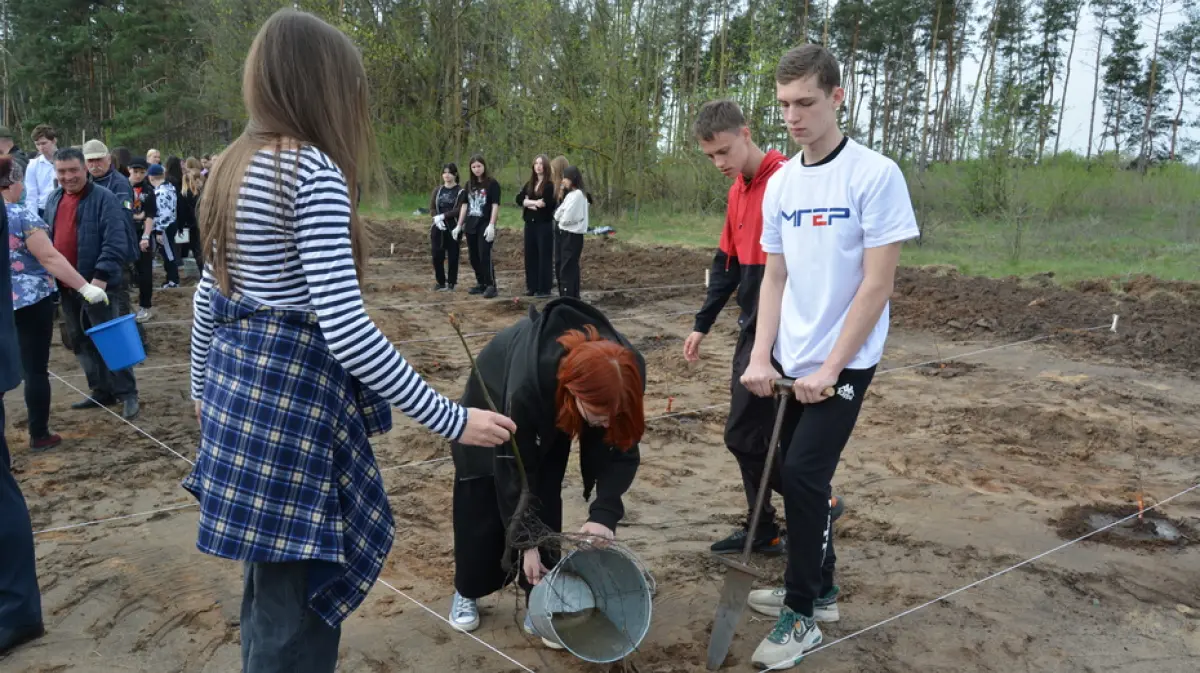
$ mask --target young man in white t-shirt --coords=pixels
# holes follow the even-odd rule
[[[788,558],[784,589],[752,592],[751,608],[780,615],[775,626],[753,655],[754,664],[779,670],[792,667],[823,640],[813,616],[814,602],[821,596],[822,563],[830,533],[831,482],[883,350],[889,323],[888,304],[902,243],[919,235],[904,177],[895,162],[843,136],[835,116],[845,97],[838,62],[826,48],[810,44],[793,49],[782,57],[776,72],[777,95],[789,132],[803,151],[770,179],[763,203],[763,248],[768,256],[758,305],[757,340],[742,382],[754,394],[771,397],[773,381],[783,376],[797,379],[781,433],[782,479],[788,535]]]

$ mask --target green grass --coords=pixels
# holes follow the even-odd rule
[[[1000,218],[959,216],[917,207],[924,239],[906,246],[901,263],[908,266],[951,265],[966,274],[996,277],[1023,276],[1053,272],[1058,282],[1147,274],[1170,280],[1200,281],[1200,221],[1177,213],[1177,207],[1167,208],[1168,217],[1159,209],[1144,208],[1113,217],[1066,215],[1043,221],[1031,216],[1024,217],[1018,237],[1016,224]],[[618,214],[596,214],[591,226],[613,226],[619,240],[641,245],[664,245],[715,248],[724,222],[721,214],[681,212],[664,204],[648,204],[635,216],[632,208]],[[367,216],[383,219],[411,219],[418,208],[428,208],[425,194],[394,195],[386,208],[378,206],[363,208]],[[501,228],[520,228],[520,210],[505,204],[501,211]]]

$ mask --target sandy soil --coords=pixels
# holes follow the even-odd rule
[[[1142,278],[1096,282],[1065,290],[1044,279],[995,281],[961,277],[942,269],[903,270],[894,300],[894,330],[883,365],[894,368],[941,358],[949,361],[879,375],[835,483],[850,505],[838,528],[843,621],[825,629],[827,641],[849,634],[1059,545],[1107,513],[1130,510],[1140,491],[1153,503],[1200,481],[1200,288]],[[838,672],[975,671],[1194,672],[1200,649],[1200,491],[1163,506],[1185,539],[1167,544],[1132,528],[1076,545],[812,656],[800,669]],[[37,550],[49,635],[0,662],[3,671],[238,671],[239,566],[194,551],[195,509],[187,509],[38,535]],[[725,412],[716,410],[651,423],[620,537],[645,560],[659,581],[653,628],[626,668],[594,666],[536,646],[520,633],[514,593],[488,598],[479,637],[536,671],[678,673],[701,671],[722,572],[706,553],[709,542],[728,533],[742,514],[740,481],[720,438]],[[78,394],[56,381],[53,426],[69,440],[56,451],[30,456],[19,390],[6,396],[15,470],[29,500],[35,531],[191,502],[178,485],[189,465],[164,447],[192,456],[197,432],[188,401],[186,359],[190,290],[157,293],[158,316],[146,329],[152,352],[138,375],[144,412],[136,424],[162,446],[107,413],[69,411]],[[450,629],[413,600],[444,614],[451,592],[450,463],[404,464],[447,457],[449,447],[398,416],[396,430],[376,444],[399,527],[395,548],[383,576],[406,596],[379,585],[343,630],[341,671],[520,671],[520,667]],[[675,249],[633,249],[612,241],[587,241],[583,286],[589,290],[685,286],[590,295],[645,352],[649,370],[647,415],[697,408],[727,402],[728,365],[736,330],[732,309],[721,318],[696,366],[684,363],[679,350],[702,297],[707,254]],[[378,226],[367,298],[375,320],[436,387],[457,397],[468,370],[444,314],[453,310],[472,333],[499,329],[524,313],[517,235],[509,232],[497,248],[503,297],[492,301],[434,293],[421,230]],[[755,617],[742,622],[726,670],[749,670],[749,656],[771,623]],[[51,368],[76,387],[85,385],[73,358],[56,345]],[[579,526],[585,509],[574,468],[567,481],[568,525]],[[1049,334],[1039,342],[968,356],[973,351]],[[1114,312],[1122,315],[1119,333],[1079,330],[1106,324]],[[779,574],[781,559],[755,558],[756,563]]]

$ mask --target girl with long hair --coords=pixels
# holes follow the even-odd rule
[[[530,178],[517,195],[515,203],[523,208],[526,296],[550,297],[553,280],[554,212],[556,206],[555,189],[550,174],[550,160],[545,154],[536,156],[533,162]]]
[[[563,199],[554,216],[557,228],[556,249],[557,276],[559,280],[559,296],[580,297],[581,274],[580,259],[589,223],[589,201],[584,188],[582,172],[576,166],[569,166],[564,171],[561,184],[564,194]]]
[[[182,261],[190,252],[194,259],[199,273],[203,270],[204,264],[199,227],[198,214],[200,199],[204,184],[204,179],[197,160],[195,168],[188,168],[183,175],[182,184],[178,200],[177,229],[187,242],[181,245],[180,262],[182,269]],[[188,159],[189,164],[196,160]]]
[[[516,512],[521,495],[520,479],[510,445],[506,443],[489,452],[460,441],[451,444],[456,470],[453,497],[456,590],[450,609],[450,622],[459,630],[474,631],[480,623],[477,601],[516,580],[528,592],[557,561],[557,550],[534,539],[525,549],[508,549],[507,531],[516,516],[518,525],[555,533],[563,531],[562,486],[572,442],[578,440],[585,501],[596,492],[579,534],[611,541],[624,512],[622,497],[633,482],[640,460],[638,446],[644,431],[645,358],[598,309],[572,297],[550,300],[540,314],[531,306],[529,316],[499,333],[477,356],[477,370],[492,398],[518,425],[515,441],[522,459],[534,505],[527,513]],[[470,377],[463,398],[463,404],[477,404],[486,398],[477,378]],[[527,614],[524,628],[533,630]]]
[[[458,226],[458,219],[463,190],[459,183],[458,167],[452,162],[442,166],[442,184],[434,190],[431,196],[430,212],[433,216],[433,222],[430,230],[431,248],[437,291],[454,291],[457,281],[461,250],[461,240]]]
[[[470,175],[460,209],[459,222],[466,234],[469,257],[478,284],[467,292],[474,295],[481,294],[488,300],[498,295],[492,253],[492,249],[495,239],[501,192],[500,184],[489,175],[486,162],[482,155],[476,154],[469,161]]]
[[[182,183],[184,171],[183,163],[180,157],[173,155],[169,157],[164,165],[166,173],[166,179],[170,184],[174,186],[177,192],[182,189]]]
[[[475,446],[495,446],[517,429],[508,417],[455,404],[429,387],[366,315],[359,283],[366,267],[365,231],[357,208],[359,184],[376,184],[380,177],[368,98],[369,86],[360,51],[345,34],[311,14],[283,8],[267,19],[252,43],[244,65],[243,96],[249,120],[243,133],[215,160],[199,210],[207,265],[194,297],[190,387],[201,429],[196,463],[183,485],[199,500],[199,550],[245,564],[241,625],[242,669],[250,673],[331,672],[336,668],[341,623],[362,601],[379,576],[394,539],[394,521],[368,437],[391,429],[391,405],[439,435]]]

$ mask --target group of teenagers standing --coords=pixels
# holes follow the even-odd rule
[[[521,208],[524,225],[525,296],[543,298],[555,296],[579,298],[581,281],[580,260],[589,222],[589,197],[585,191],[582,171],[560,156],[551,161],[547,155],[539,155],[532,161],[530,177],[517,192],[515,203]],[[490,299],[498,295],[493,253],[502,196],[500,183],[490,174],[485,158],[478,154],[470,157],[468,181],[462,184],[456,163],[447,163],[442,168],[442,184],[433,190],[430,203],[432,221],[430,232],[432,259],[438,291],[454,291],[457,287],[462,238],[466,239],[469,259],[476,281],[467,293]]]
[[[359,281],[366,266],[363,226],[357,210],[359,185],[370,183],[362,159],[376,156],[362,55],[347,35],[310,14],[284,8],[267,20],[250,47],[242,89],[250,123],[213,167],[200,216],[209,258],[194,296],[190,389],[201,431],[195,465],[182,485],[199,501],[198,549],[243,564],[241,628],[242,670],[251,673],[331,673],[336,669],[342,621],[360,605],[386,565],[396,527],[369,437],[390,430],[393,407],[450,442],[456,472],[453,490],[455,590],[449,621],[464,631],[479,626],[478,600],[516,581],[528,593],[558,561],[557,550],[536,540],[517,550],[506,535],[526,484],[533,497],[529,515],[551,532],[563,532],[563,485],[569,454],[578,445],[584,499],[591,501],[577,535],[598,545],[614,538],[625,513],[624,496],[635,480],[644,429],[645,359],[599,310],[571,296],[551,300],[500,332],[483,348],[460,401],[450,400],[429,386],[366,315]],[[749,504],[763,471],[772,471],[771,487],[783,496],[786,536],[772,512],[757,529],[734,533],[760,551],[787,551],[784,587],[754,591],[750,606],[777,619],[752,656],[753,664],[776,670],[793,667],[823,639],[816,622],[838,620],[837,589],[833,582],[833,477],[881,355],[888,328],[888,305],[902,242],[919,235],[903,175],[894,162],[842,135],[836,117],[844,98],[838,62],[826,48],[807,44],[783,55],[776,72],[777,94],[789,132],[803,151],[791,160],[756,147],[737,104],[724,100],[704,105],[695,124],[696,139],[715,165],[734,180],[714,276],[683,356],[694,360],[716,315],[736,291],[740,313],[726,441],[742,469]],[[20,573],[33,570],[28,516],[0,444],[0,542],[7,551],[0,569],[0,601],[7,600],[8,558],[21,556]],[[499,194],[482,160],[472,160],[466,201],[434,212],[455,240],[473,216],[475,236],[493,243]],[[42,631],[28,626],[29,606],[0,604],[0,652]],[[536,213],[550,204],[537,161],[521,206]],[[765,463],[777,403],[786,406],[778,463]],[[0,347],[0,384],[13,387],[7,336]],[[11,304],[0,296],[0,336],[11,332]],[[496,285],[489,261],[477,278],[482,294]],[[774,393],[784,376],[796,381],[784,397]],[[582,183],[564,169],[563,184],[581,192]],[[485,248],[476,241],[474,257],[485,260]],[[713,550],[734,551],[726,539]],[[490,397],[499,412],[483,409]]]

